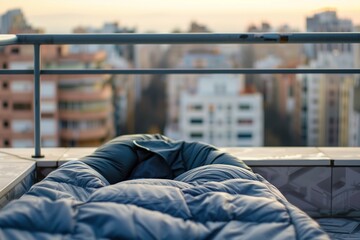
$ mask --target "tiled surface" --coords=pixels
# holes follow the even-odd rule
[[[253,171],[261,175],[280,190],[280,191],[287,199],[287,200],[313,217],[330,216],[331,214],[331,167],[278,167],[280,166],[273,167],[267,166],[265,167],[252,167]]]
[[[314,219],[321,225],[322,229],[326,231],[332,239],[347,240],[356,240],[360,239],[360,219],[358,218],[347,219],[341,218],[322,218],[320,219]]]
[[[333,167],[333,182],[332,189],[333,193],[332,206],[333,216],[352,217],[360,217],[360,167]]]

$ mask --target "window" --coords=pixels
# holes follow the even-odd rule
[[[46,101],[48,102],[43,101],[41,105],[41,113],[54,114],[55,110],[56,112],[56,107],[57,107],[55,102]]]
[[[51,82],[42,82],[41,85],[41,98],[54,98],[56,95],[56,87],[55,83]]]
[[[105,100],[103,101],[96,101],[76,102],[71,102],[61,101],[58,106],[60,109],[67,110],[73,110],[87,112],[93,112],[102,111],[106,109],[110,106],[111,106],[111,101],[109,100]],[[55,106],[53,106],[53,111],[55,111]]]
[[[8,120],[4,120],[3,122],[3,126],[4,128],[8,128],[9,126],[9,121]]]
[[[33,124],[32,120],[20,119],[14,119],[12,122],[12,131],[15,133],[28,133],[33,131]]]
[[[238,124],[250,125],[253,124],[253,120],[251,119],[238,119]]]
[[[199,111],[203,109],[203,106],[199,104],[194,104],[196,105],[189,105],[188,109],[189,108],[191,110]]]
[[[238,136],[237,134],[238,139],[251,139],[252,137],[252,133],[238,133]]]
[[[2,105],[4,109],[7,109],[8,107],[8,102],[7,101],[3,101]]]
[[[53,119],[42,119],[41,122],[41,131],[44,136],[50,136],[55,135],[57,132],[57,125],[55,120]]]
[[[16,139],[18,140],[13,140],[13,147],[17,148],[24,147],[22,148],[29,147],[33,147],[33,140],[31,139]]]
[[[202,124],[203,123],[203,119],[199,118],[192,118],[194,119],[190,119],[190,123],[195,124]]]
[[[96,120],[78,121],[68,121],[64,120],[60,121],[60,127],[63,129],[85,130],[100,128],[107,124],[105,119],[100,119],[102,120]]]
[[[250,110],[251,108],[251,106],[247,104],[240,104],[239,107],[240,110]]]
[[[42,111],[41,116],[41,118],[54,118],[54,113],[43,113]]]
[[[14,47],[12,48],[11,49],[11,54],[18,55],[20,52],[20,48],[18,47]]]
[[[3,144],[5,147],[9,147],[10,145],[10,141],[7,139],[5,139],[3,140]]]
[[[8,89],[8,81],[7,83],[6,81],[2,83],[2,88],[4,89]]]
[[[29,81],[13,81],[11,85],[11,91],[15,93],[28,93],[32,92],[33,88],[33,86],[31,82]]]
[[[16,110],[31,110],[31,103],[13,103],[13,109]]]
[[[45,139],[43,140],[42,141],[42,146],[45,147],[57,147],[57,145],[58,145],[56,140],[54,139]]]
[[[190,137],[193,138],[202,138],[203,137],[203,133],[199,132],[192,132],[191,134],[190,132]]]

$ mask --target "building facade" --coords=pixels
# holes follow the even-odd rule
[[[42,75],[40,96],[41,100],[41,137],[42,145],[46,147],[67,146],[97,146],[113,136],[113,125],[112,90],[106,75],[99,76],[85,75]],[[1,75],[0,80],[1,84],[0,97],[1,104],[0,115],[1,126],[0,133],[2,141],[0,147],[32,147],[34,143],[33,115],[34,107],[33,98],[34,92],[32,75]],[[42,60],[43,68],[49,69],[62,68],[83,68],[96,66],[102,63],[105,55],[101,53],[91,54],[70,54],[64,46],[47,45],[42,47]],[[8,69],[28,69],[33,67],[32,48],[28,46],[23,45],[19,46],[8,46],[2,49],[0,56],[2,67]]]
[[[198,91],[195,93],[183,92],[180,99],[180,127],[181,139],[192,141],[201,141],[223,147],[242,146],[263,146],[263,117],[262,96],[258,93],[248,93],[243,91],[243,87],[244,81],[238,77],[226,75],[215,76],[204,76],[199,79]]]

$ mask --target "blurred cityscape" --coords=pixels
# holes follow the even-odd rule
[[[41,81],[41,123],[42,147],[97,146],[118,135],[134,133],[161,133],[175,139],[206,142],[221,147],[252,146],[360,146],[360,75],[328,74],[278,74],[238,75],[227,74],[219,75],[43,75]],[[45,45],[41,47],[42,69],[87,69],[110,68],[118,69],[161,68],[360,68],[360,44],[330,44],[257,45],[166,45]],[[33,75],[0,75],[0,147],[30,147],[34,146],[33,109]],[[335,9],[324,9],[305,18],[307,32],[345,32],[360,31],[360,26],[354,26],[351,20],[339,18]],[[3,69],[33,69],[33,47],[25,45],[12,45],[0,48],[0,63]],[[42,29],[29,23],[21,9],[13,9],[2,14],[0,18],[0,34],[45,33]],[[137,33],[136,28],[122,26],[115,22],[109,22],[98,28],[83,26],[74,26],[73,33]],[[299,31],[287,25],[275,27],[266,22],[248,27],[244,32],[294,32]],[[187,31],[174,29],[174,33],[204,33],[212,31],[205,24],[191,22]]]

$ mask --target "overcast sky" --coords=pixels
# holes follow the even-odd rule
[[[10,9],[21,8],[29,22],[34,26],[43,28],[50,33],[68,33],[77,25],[99,27],[105,22],[115,21],[125,26],[136,27],[139,32],[153,31],[160,32],[169,32],[176,28],[187,31],[190,21],[194,20],[208,26],[211,30],[219,32],[244,32],[249,24],[259,24],[263,21],[267,21],[276,26],[287,24],[300,30],[305,30],[305,18],[317,11],[327,7],[336,8],[339,17],[352,19],[355,24],[360,25],[360,0],[302,0],[296,1],[286,0],[189,0],[76,0],[0,0],[1,14]]]

